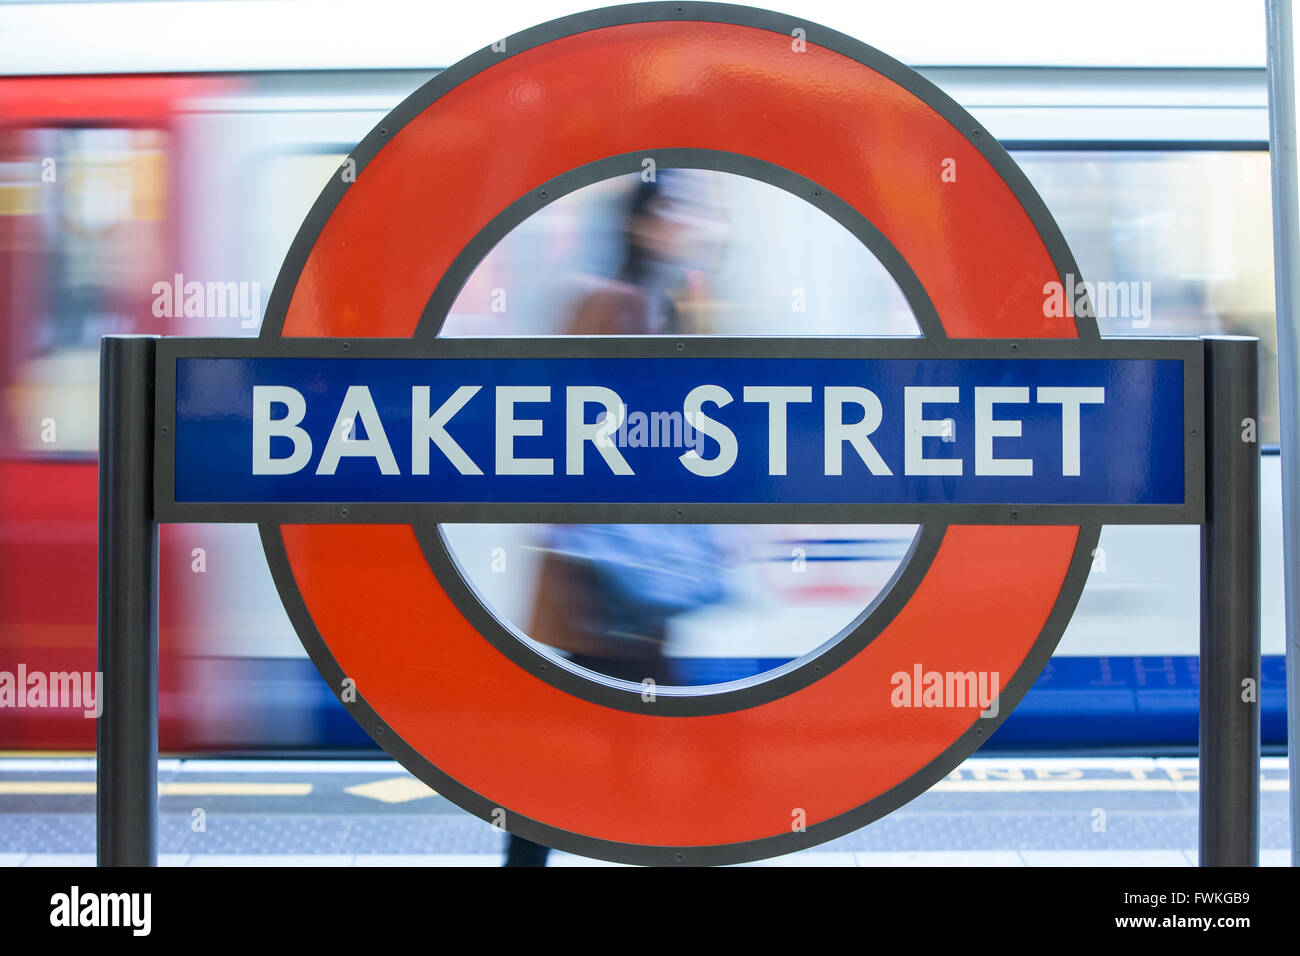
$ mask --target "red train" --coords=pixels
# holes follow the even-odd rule
[[[249,335],[257,331],[241,317],[180,316],[158,305],[155,286],[185,278],[260,283],[264,303],[286,249],[312,200],[352,146],[434,70],[368,68],[349,72],[267,72],[213,76],[0,77],[0,673],[95,670],[97,376],[99,337],[106,333]],[[1151,281],[1156,304],[1141,334],[1241,331],[1262,337],[1265,370],[1271,365],[1273,324],[1266,109],[1263,70],[977,68],[943,67],[935,78],[1007,144],[1060,223],[1086,277]],[[160,531],[161,746],[168,751],[307,749],[373,746],[318,679],[279,607],[253,530],[245,526],[164,526]],[[1195,746],[1196,737],[1196,528],[1107,527],[1103,559],[1048,670],[994,739],[1010,747]],[[822,529],[789,529],[751,550],[750,571],[768,605],[761,614],[718,616],[699,622],[691,638],[711,649],[694,660],[708,680],[725,680],[804,652],[774,638],[833,602],[854,614],[870,599],[865,582],[886,577],[901,553],[900,543]],[[763,331],[788,331],[791,269],[821,281],[862,272],[813,243],[816,222],[755,194],[732,210],[746,219],[736,232],[752,271],[735,276],[728,297],[733,308],[753,288],[776,289],[785,315]],[[516,328],[487,306],[493,288],[511,283],[512,316],[550,301],[542,283],[592,243],[575,209],[556,202],[546,228],[521,225],[516,259],[488,260],[467,289],[465,325],[480,334],[545,331],[540,325]],[[1277,454],[1264,455],[1264,739],[1283,740],[1280,484]],[[77,707],[0,709],[0,749],[91,750],[95,726]],[[840,286],[826,315],[800,314],[799,323],[848,321],[874,303],[845,300]],[[513,568],[528,562],[524,539],[500,535],[482,554],[508,551]],[[1276,442],[1276,396],[1268,380],[1261,442]],[[1106,334],[1133,332],[1133,323],[1102,324]],[[483,540],[463,531],[463,546],[478,549]],[[808,574],[786,573],[806,558]],[[525,613],[525,587],[512,611]]]
[[[152,277],[172,274],[186,218],[181,206],[189,186],[180,157],[186,148],[182,104],[232,87],[229,82],[190,78],[130,77],[0,78],[0,376],[5,398],[0,424],[0,670],[52,673],[95,671],[98,339],[104,333],[174,333],[177,326],[153,315]],[[93,749],[96,725],[76,706],[8,709],[0,723],[0,748]],[[174,587],[164,591],[161,604],[161,735],[163,748],[175,748],[185,740],[179,621],[184,602]],[[161,545],[168,564],[177,537],[164,528]]]

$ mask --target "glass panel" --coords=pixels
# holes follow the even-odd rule
[[[1220,333],[1254,335],[1261,339],[1261,443],[1274,444],[1279,441],[1269,157],[1266,151],[1031,151],[1014,155],[1056,218],[1086,280],[1100,284],[1093,297],[1102,335],[1163,335]]]
[[[442,330],[442,335],[553,334],[575,331],[654,333],[754,334],[917,335],[920,331],[900,290],[877,259],[851,233],[804,200],[772,185],[735,175],[697,170],[660,170],[663,197],[652,203],[663,215],[632,216],[638,196],[660,191],[633,174],[589,185],[551,203],[508,234],[480,264],[457,299]],[[652,292],[657,302],[640,327],[582,329],[578,308],[595,290],[608,289],[612,282]],[[662,299],[669,299],[677,316],[669,328]],[[660,249],[629,261],[630,248]],[[629,238],[629,223],[644,222],[636,239]]]
[[[710,685],[749,678],[814,652],[845,629],[880,594],[904,558],[916,531],[915,526],[649,526],[448,525],[441,526],[448,547],[485,606],[536,650],[563,657],[597,672],[639,683],[649,678],[659,685]]]
[[[868,249],[843,227],[801,199],[768,184],[733,175],[695,170],[660,171],[656,183],[643,183],[637,174],[594,184],[554,201],[507,235],[480,264],[451,310],[443,335],[603,333],[664,334],[920,334],[898,286]],[[714,685],[751,677],[815,652],[855,620],[895,574],[914,536],[915,526],[443,525],[449,549],[485,606],[536,650],[611,678],[676,686]],[[651,420],[649,441],[676,441],[675,432],[656,431]]]

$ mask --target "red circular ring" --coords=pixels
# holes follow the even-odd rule
[[[580,164],[653,145],[723,150],[750,155],[811,178],[853,205],[888,237],[917,273],[950,336],[1074,337],[1073,321],[1043,317],[1042,287],[1061,276],[1050,250],[1020,199],[972,138],[918,95],[863,62],[809,39],[796,51],[789,33],[726,22],[715,12],[694,22],[642,20],[581,30],[511,53],[453,86],[399,126],[389,119],[383,143],[320,226],[298,275],[282,275],[292,292],[280,333],[285,336],[411,336],[432,289],[453,259],[486,224],[519,196]],[[1081,540],[1079,527],[952,527],[913,599],[856,658],[804,689],[761,706],[708,717],[665,717],[614,710],[566,694],[515,665],[473,630],[431,573],[410,526],[284,526],[280,529],[293,580],[329,652],[388,729],[435,768],[481,798],[472,809],[495,806],[561,832],[618,845],[708,847],[766,840],[837,819],[916,779],[976,726],[979,708],[896,709],[890,704],[891,675],[920,663],[928,670],[1018,673],[1040,643]]]

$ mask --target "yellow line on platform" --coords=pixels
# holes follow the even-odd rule
[[[1140,791],[1173,792],[1195,792],[1198,788],[1197,780],[1148,779],[1007,780],[965,780],[961,781],[943,780],[929,788],[935,792],[980,793],[1044,792],[1136,792]],[[1263,778],[1260,784],[1261,791],[1267,792],[1288,791],[1287,778]]]
[[[306,796],[313,792],[313,783],[230,782],[168,782],[159,784],[159,791],[161,796]],[[0,795],[83,795],[96,793],[95,781],[0,781]]]
[[[94,794],[96,790],[95,781],[0,781],[0,795],[49,795]]]
[[[170,782],[160,784],[160,794],[176,796],[234,796],[238,795],[255,796],[304,796],[313,792],[313,783],[229,782]]]
[[[0,750],[0,759],[76,759],[93,758],[97,755],[95,750],[79,751],[5,750]]]
[[[436,796],[436,792],[420,781],[410,776],[404,776],[385,779],[345,788],[345,792],[390,804],[406,802]]]

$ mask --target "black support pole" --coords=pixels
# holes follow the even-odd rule
[[[100,386],[98,578],[98,667],[103,676],[103,710],[97,728],[97,857],[99,866],[155,866],[157,862],[158,660],[157,631],[157,529],[153,513],[153,452],[155,345],[154,338],[109,336],[102,339]]]
[[[1259,838],[1260,734],[1260,475],[1258,429],[1258,340],[1247,337],[1224,336],[1205,338],[1205,401],[1207,513],[1201,539],[1201,604],[1199,770],[1200,862],[1202,866],[1258,866]]]

